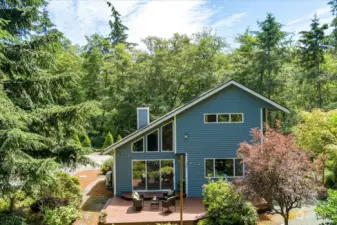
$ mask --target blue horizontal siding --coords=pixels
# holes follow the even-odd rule
[[[176,127],[177,125],[177,153],[188,153],[188,159],[187,165],[188,169],[188,196],[201,196],[203,184],[207,183],[204,173],[204,158],[235,158],[238,147],[241,142],[251,140],[250,132],[251,128],[260,128],[261,124],[261,117],[260,112],[261,108],[272,108],[268,104],[240,89],[232,86],[205,100],[177,116]],[[244,113],[244,123],[204,124],[204,113],[223,113]]]
[[[137,140],[142,137],[137,137],[137,138],[122,146],[116,150],[116,195],[120,195],[121,193],[128,192],[132,192],[132,160],[142,160],[149,159],[147,160],[162,159],[175,159],[175,186],[176,184],[175,190],[179,190],[178,186],[180,169],[179,168],[179,155],[174,154],[174,152],[147,152],[144,148],[144,152],[138,153],[132,153],[131,149],[131,145],[133,141]],[[159,147],[161,148],[160,142],[161,140],[161,131],[160,127],[168,123],[166,122],[159,126],[150,131],[144,135],[144,142],[146,142],[146,135],[150,133],[159,128]],[[146,143],[144,147],[146,148]]]

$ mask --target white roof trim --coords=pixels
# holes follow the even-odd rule
[[[207,98],[222,90],[231,85],[235,85],[237,87],[242,89],[268,103],[276,108],[277,108],[284,112],[289,113],[289,109],[286,108],[267,98],[248,88],[240,84],[233,80],[227,82],[220,86],[204,93],[198,97],[194,99],[188,103],[177,108],[158,119],[149,124],[143,128],[142,128],[127,136],[118,142],[106,148],[103,154],[107,154],[108,153],[113,149],[115,149],[125,144],[135,137],[133,136],[143,134],[147,132],[155,127],[177,115]]]

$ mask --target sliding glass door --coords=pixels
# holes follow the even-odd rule
[[[133,190],[142,190],[146,191],[174,189],[174,160],[168,159],[170,160],[136,160],[132,161],[132,180]]]

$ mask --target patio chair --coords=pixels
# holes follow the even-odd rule
[[[166,200],[171,197],[175,197],[175,191],[173,190],[169,190],[168,192],[164,192],[163,195],[163,199]]]
[[[169,210],[170,212],[170,207],[173,206],[174,206],[176,212],[175,195],[174,197],[170,197],[166,200],[162,200],[162,212],[164,207],[165,208]]]
[[[137,192],[133,192],[132,196],[133,204],[134,209],[137,211],[142,209],[144,205],[144,197],[143,195],[139,195]]]

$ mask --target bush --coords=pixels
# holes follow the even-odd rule
[[[112,134],[109,132],[105,138],[105,139],[102,149],[103,150],[105,149],[114,143],[114,140]]]
[[[113,170],[113,158],[109,158],[108,160],[104,161],[102,165],[101,166],[101,171],[103,175],[104,173],[104,175],[109,171]]]
[[[0,223],[6,225],[27,225],[26,220],[24,218],[17,216],[5,214],[0,213],[0,221],[1,221]]]
[[[244,200],[243,194],[239,191],[235,189],[235,186],[231,183],[227,181],[221,179],[217,181],[209,181],[209,183],[203,186],[203,195],[204,197],[203,202],[205,206],[207,213],[207,225],[255,225],[257,220],[257,213],[255,207],[249,202]]]
[[[49,225],[70,225],[73,221],[77,219],[78,215],[78,213],[77,209],[71,206],[64,206],[51,210],[46,210],[46,212],[44,218],[44,223],[48,224]]]
[[[327,201],[323,201],[318,203],[316,208],[315,210],[320,218],[323,219],[329,220],[331,222],[328,224],[337,224],[337,190],[333,190],[329,189],[328,192],[328,196]]]
[[[53,209],[57,208],[61,206],[66,206],[70,205],[75,208],[79,208],[82,201],[82,194],[79,179],[64,172],[58,171],[55,175],[55,183],[47,188],[41,193],[43,193],[37,201],[31,205],[32,212],[36,212],[43,211],[46,209]]]
[[[203,219],[199,221],[198,221],[197,225],[208,225],[213,224],[208,218],[204,218],[206,219]]]
[[[0,213],[8,210],[9,208],[9,203],[5,201],[5,200],[0,198]]]

